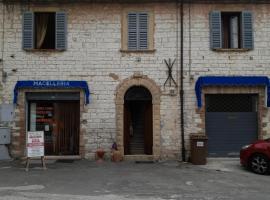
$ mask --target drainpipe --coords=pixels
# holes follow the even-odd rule
[[[180,5],[180,30],[181,28],[180,37],[180,116],[181,134],[181,139],[182,145],[181,143],[182,149],[182,161],[186,162],[186,156],[185,141],[184,122],[184,98],[183,79],[183,42],[184,38],[183,37],[183,15],[184,17],[183,10],[183,0],[181,0]]]
[[[6,76],[5,77],[4,64],[4,48],[5,32],[5,2],[3,1],[0,2],[2,6],[2,30],[1,35],[2,39],[1,48],[1,56],[0,60],[1,72],[2,79],[1,82],[5,82]]]

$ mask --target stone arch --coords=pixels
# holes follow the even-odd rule
[[[120,150],[122,155],[124,155],[124,119],[124,96],[128,89],[134,86],[142,86],[149,90],[152,96],[153,120],[153,159],[159,159],[160,155],[160,101],[161,91],[159,86],[151,79],[146,76],[136,74],[131,77],[126,79],[125,79],[117,86],[116,91],[115,101],[116,105],[116,141]],[[144,155],[140,155],[142,159]],[[146,154],[145,157],[147,157]]]

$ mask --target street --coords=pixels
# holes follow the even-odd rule
[[[237,159],[216,159],[209,160],[207,166],[196,166],[186,163],[171,161],[152,163],[141,163],[129,162],[113,163],[109,161],[98,163],[91,161],[83,160],[71,162],[56,162],[48,161],[47,165],[48,169],[44,170],[40,167],[40,163],[31,164],[28,172],[25,171],[23,164],[18,161],[6,162],[0,162],[0,199],[7,200],[22,199],[20,200],[39,199],[63,200],[74,199],[105,200],[109,199],[114,200],[123,200],[127,199],[136,200],[163,200],[167,199],[200,200],[226,200],[235,199],[239,200],[243,199],[270,200],[270,176],[263,176],[254,174],[242,168]]]

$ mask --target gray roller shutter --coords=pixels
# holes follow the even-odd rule
[[[23,24],[22,31],[23,35],[22,42],[23,49],[28,50],[33,49],[34,47],[34,13],[32,12],[27,12],[23,13]]]
[[[216,157],[230,157],[239,156],[239,152],[242,146],[249,144],[258,138],[258,120],[257,118],[258,114],[256,110],[257,96],[251,95],[241,95],[228,94],[224,95],[206,95],[206,107],[205,120],[206,134],[208,138],[208,152],[209,156]]]
[[[61,50],[65,50],[67,47],[67,16],[65,12],[56,12],[56,29],[55,33],[56,35],[55,39],[56,37],[55,43],[56,41],[56,46],[55,44],[56,49]]]
[[[71,100],[80,100],[80,93],[78,92],[36,92],[32,93],[26,93],[26,99],[32,101],[42,100],[47,101]]]
[[[215,49],[222,48],[222,41],[221,18],[221,12],[219,11],[214,11],[210,12],[210,45],[211,49]]]
[[[254,45],[253,38],[253,17],[252,12],[248,11],[243,11],[242,14],[242,48],[253,49]]]

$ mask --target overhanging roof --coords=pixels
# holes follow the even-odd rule
[[[270,81],[268,77],[266,76],[200,76],[196,82],[195,87],[195,91],[197,99],[197,104],[200,109],[202,106],[202,89],[203,87],[212,86],[225,86],[223,87],[230,86],[235,86],[233,87],[242,86],[250,87],[259,86],[263,86],[267,88],[267,106],[270,107]]]

